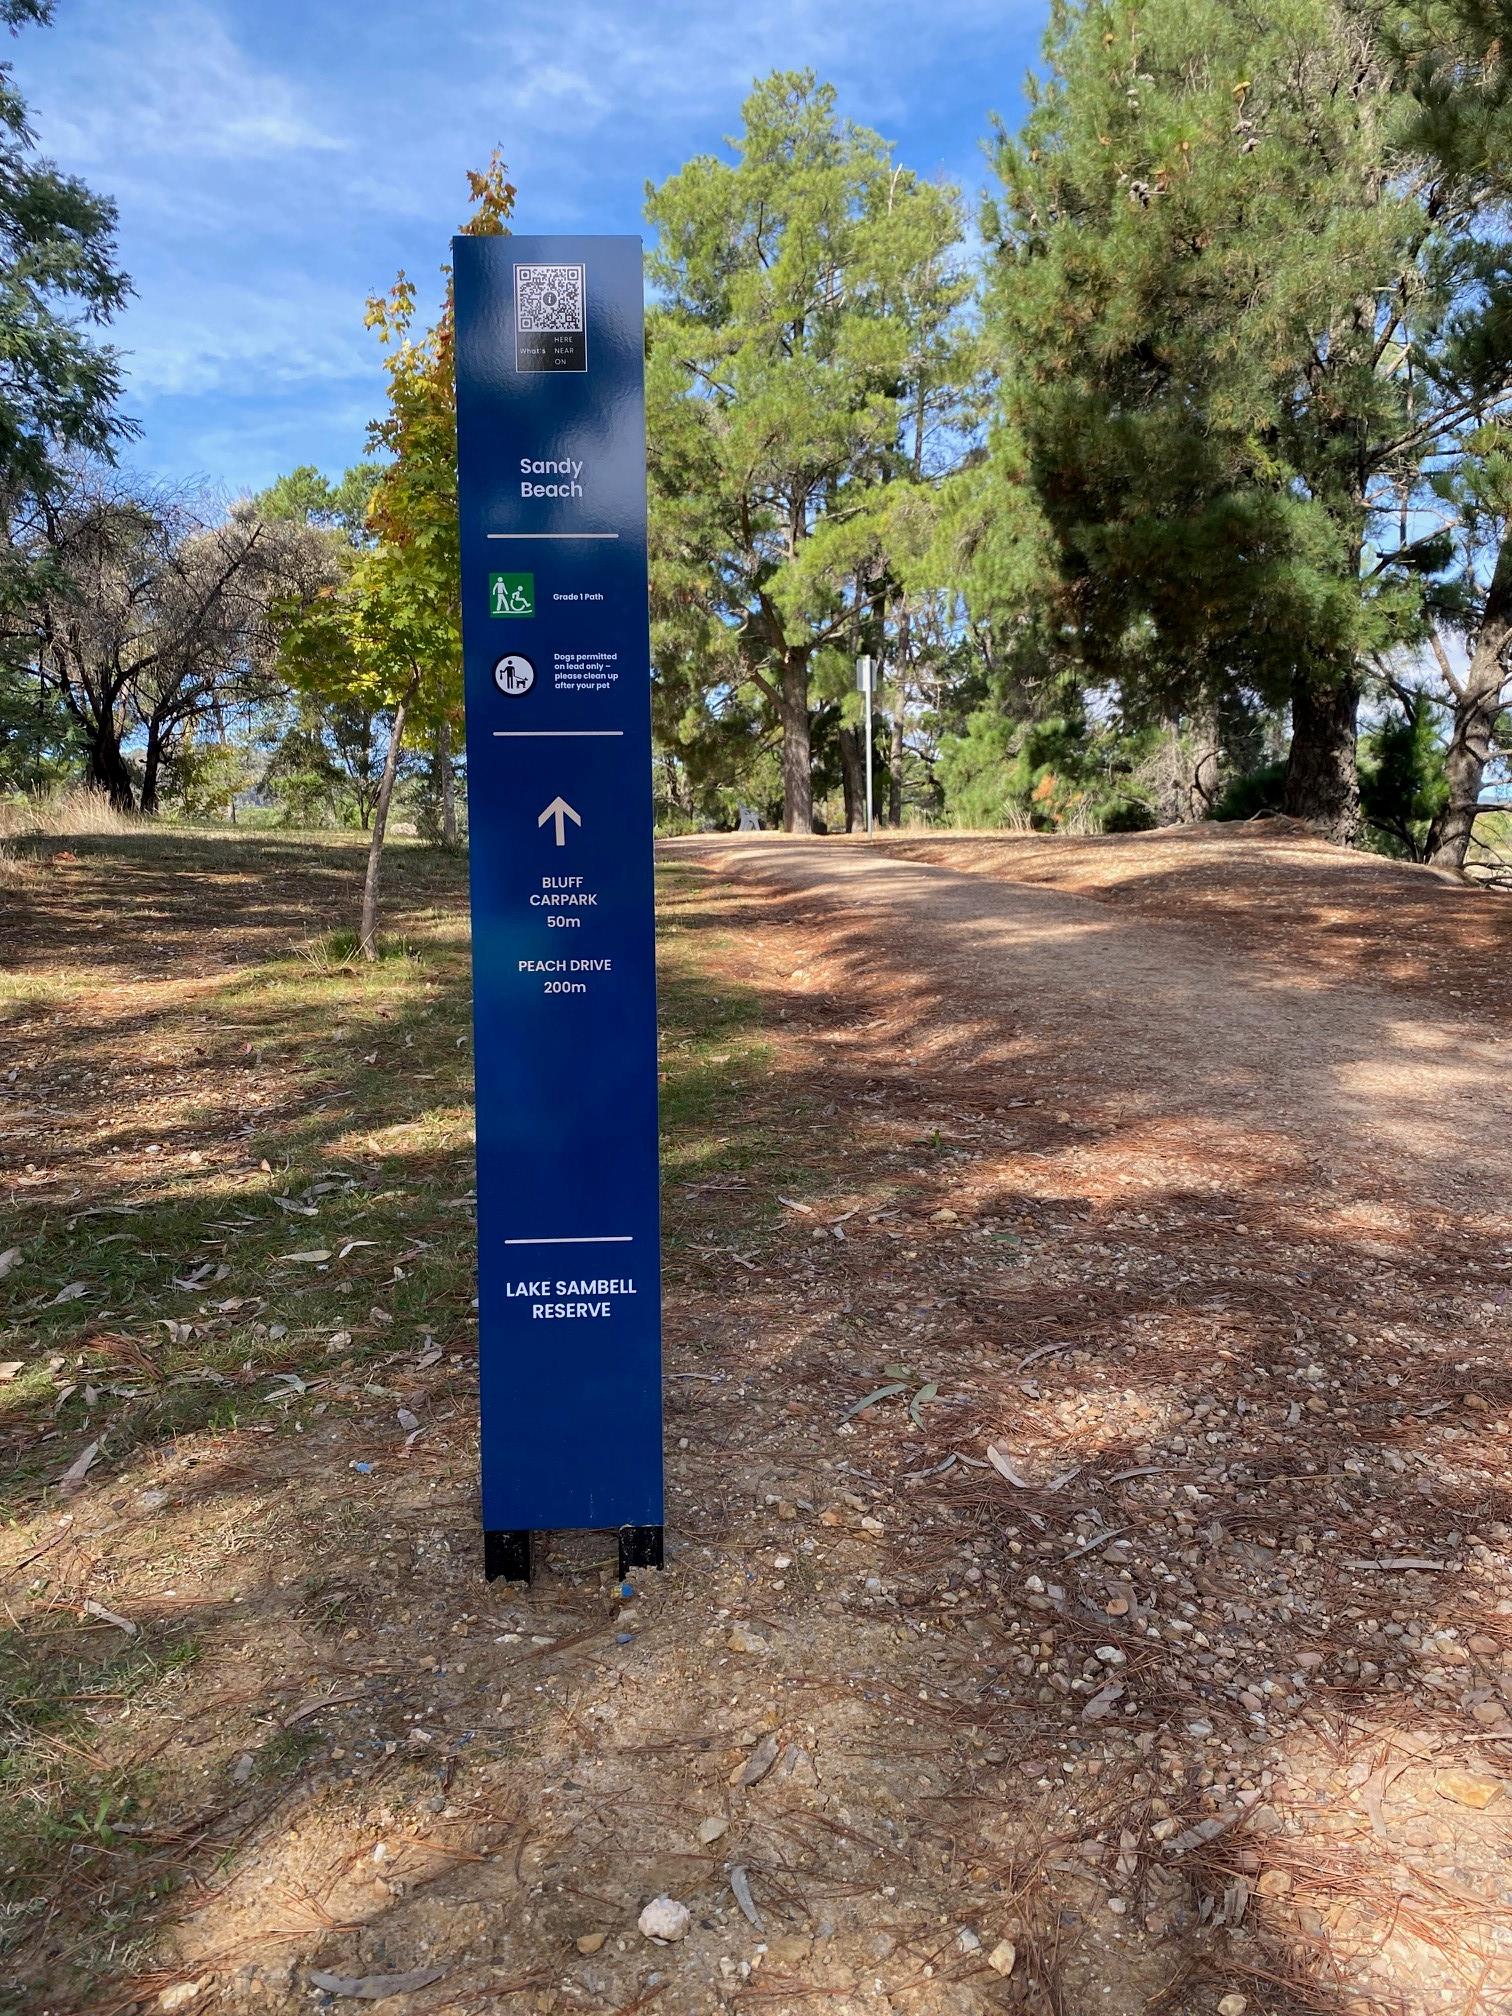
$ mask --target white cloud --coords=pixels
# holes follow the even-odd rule
[[[48,149],[81,170],[118,167],[148,157],[165,163],[263,161],[312,152],[342,151],[348,144],[319,118],[306,91],[291,79],[255,61],[236,42],[219,13],[203,0],[161,0],[154,7],[87,0],[77,31],[62,45],[64,60],[51,79],[40,106]]]
[[[141,412],[173,458],[225,452],[231,481],[264,415],[268,443],[335,421],[376,406],[382,387],[376,345],[362,326],[363,299],[405,265],[432,295],[450,235],[468,208],[464,176],[500,144],[520,189],[519,230],[637,230],[643,187],[733,131],[754,76],[807,65],[837,84],[842,112],[901,140],[902,156],[924,172],[950,171],[971,187],[982,180],[979,143],[991,105],[1009,112],[1046,0],[931,0],[924,23],[916,0],[591,0],[297,0],[67,0],[53,29],[18,40],[13,56],[44,150],[119,202],[123,259],[138,294],[111,334],[127,354],[127,410]]]
[[[112,337],[124,351],[132,396],[193,396],[215,391],[273,394],[291,385],[342,381],[377,373],[377,345],[362,325],[362,303],[351,290],[306,272],[271,270],[256,282],[194,278],[145,293],[118,323]]]

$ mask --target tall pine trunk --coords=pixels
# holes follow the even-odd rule
[[[379,890],[382,848],[399,759],[407,712],[418,684],[418,672],[395,708],[391,732],[375,804],[364,883],[358,949],[364,959],[375,961],[378,956]]]
[[[900,828],[902,823],[905,740],[904,702],[911,662],[911,620],[907,596],[899,596],[897,602],[898,649],[896,674],[893,681],[894,700],[889,749],[887,822],[892,829]],[[916,421],[914,468],[916,481],[922,470],[923,420],[923,389],[921,383]]]
[[[458,843],[455,786],[452,763],[452,730],[449,718],[443,715],[437,731],[436,757],[439,776],[442,843],[447,850],[455,850]]]
[[[1292,736],[1283,785],[1282,808],[1287,814],[1314,824],[1327,838],[1339,844],[1352,845],[1359,836],[1361,821],[1356,755],[1357,712],[1360,692],[1359,679],[1352,669],[1330,678],[1298,671],[1292,685]]]
[[[1471,839],[1485,771],[1489,761],[1508,678],[1508,659],[1512,649],[1512,538],[1503,542],[1488,592],[1468,671],[1455,688],[1450,741],[1444,757],[1449,801],[1429,832],[1426,856],[1434,866],[1462,870]]]
[[[865,793],[863,740],[861,731],[852,725],[839,728],[838,737],[841,760],[846,832],[851,832],[864,822]]]
[[[783,831],[809,835],[813,830],[813,805],[810,726],[808,706],[808,653],[789,649],[783,661],[779,691],[779,716],[782,733],[781,764],[783,787]]]

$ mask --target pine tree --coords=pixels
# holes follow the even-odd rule
[[[1423,375],[1411,369],[1446,309],[1437,259],[1448,227],[1430,211],[1430,186],[1405,171],[1403,103],[1384,36],[1389,8],[1354,0],[1277,0],[1236,9],[1222,0],[1080,0],[1053,10],[1046,84],[1019,140],[1000,135],[996,163],[1003,195],[987,222],[997,253],[987,312],[1004,373],[1002,464],[1031,487],[1052,535],[1064,618],[1092,675],[1118,683],[1129,705],[1164,714],[1239,690],[1292,706],[1286,806],[1344,840],[1358,831],[1355,719],[1362,683],[1375,662],[1423,636],[1425,581],[1433,557],[1391,532],[1423,454]]]
[[[745,103],[733,160],[700,156],[647,196],[647,216],[659,235],[648,268],[662,298],[650,315],[648,389],[652,490],[652,600],[658,724],[664,739],[756,747],[769,729],[780,738],[784,828],[805,833],[813,828],[812,686],[815,678],[837,700],[856,620],[857,581],[874,597],[885,592],[887,481],[907,469],[906,429],[917,375],[937,362],[934,324],[951,287],[950,254],[959,234],[956,197],[900,168],[879,136],[838,119],[834,90],[807,73],[778,73],[757,84]]]

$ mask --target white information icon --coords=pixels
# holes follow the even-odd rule
[[[519,653],[510,653],[498,660],[493,669],[494,682],[500,692],[516,698],[532,689],[535,679],[535,669],[531,660]]]

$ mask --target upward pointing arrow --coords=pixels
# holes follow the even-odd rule
[[[538,817],[538,828],[545,825],[550,819],[555,821],[555,843],[559,848],[565,844],[565,820],[569,819],[581,828],[581,816],[558,795]]]

